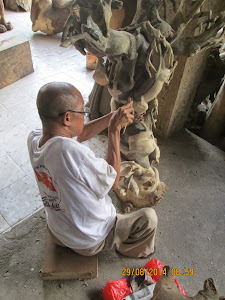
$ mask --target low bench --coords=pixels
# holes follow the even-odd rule
[[[43,258],[42,268],[41,272],[43,280],[52,280],[75,279],[90,279],[98,277],[98,259],[97,255],[88,257],[76,253],[68,248],[59,246],[55,244],[50,234],[47,229],[46,235],[45,246]]]

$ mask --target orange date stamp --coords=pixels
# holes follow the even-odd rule
[[[193,276],[194,274],[194,269],[192,268],[183,268],[185,269],[179,268],[173,268],[168,271],[166,268],[162,269],[154,268],[122,268],[122,276],[129,276],[134,275],[139,276],[139,275],[143,276],[145,275],[154,276],[169,275],[166,273],[170,272],[172,276],[178,276],[182,275],[189,276]]]

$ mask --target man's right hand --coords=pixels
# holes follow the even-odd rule
[[[126,127],[132,123],[134,119],[134,111],[133,106],[133,102],[129,97],[128,101],[130,101],[126,104],[118,108],[113,114],[109,122],[109,129],[112,130],[119,130],[119,131],[124,127]]]

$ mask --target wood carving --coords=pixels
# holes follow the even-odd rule
[[[52,35],[57,33],[62,32],[64,24],[65,24],[67,19],[70,14],[70,6],[73,1],[69,0],[32,0],[31,12],[32,30],[35,32],[40,31],[48,35]]]
[[[128,101],[129,97],[133,98],[136,116],[134,121],[121,136],[121,153],[126,160],[121,167],[121,177],[117,194],[125,202],[129,201],[135,206],[149,206],[157,204],[164,196],[166,189],[166,185],[160,181],[158,172],[154,165],[159,163],[160,152],[153,134],[153,130],[156,125],[156,120],[158,112],[158,104],[157,97],[164,84],[169,84],[176,65],[174,55],[180,55],[191,56],[210,47],[222,39],[224,31],[217,35],[218,30],[223,28],[225,20],[225,12],[221,12],[212,19],[210,11],[206,12],[199,11],[205,0],[182,0],[178,9],[169,25],[166,19],[168,3],[176,10],[176,0],[167,1],[163,0],[137,0],[137,7],[135,16],[129,26],[116,30],[109,28],[109,24],[113,9],[120,9],[122,2],[118,0],[74,0],[72,7],[72,12],[64,27],[61,46],[66,47],[73,44],[84,56],[87,50],[99,58],[99,62],[94,77],[98,84],[107,85],[111,98],[111,108],[114,110]],[[184,32],[186,28],[193,20],[196,24],[191,36],[185,36]]]
[[[171,274],[170,267],[166,266],[165,265],[164,270],[166,269],[167,270],[163,272],[167,275],[163,275],[157,283],[154,289],[152,300],[206,300],[225,300],[225,297],[220,297],[216,288],[214,282],[212,278],[205,280],[203,290],[200,290],[194,297],[190,297],[182,295],[177,286],[175,283],[174,278]]]
[[[22,11],[30,11],[31,7],[31,0],[4,0],[4,3],[5,7],[11,10],[19,12]]]
[[[4,11],[4,7],[3,0],[0,0],[0,33],[3,33],[7,31],[8,30],[12,30],[13,28],[11,23],[10,22],[6,22],[5,20]]]

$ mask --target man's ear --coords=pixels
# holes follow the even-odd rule
[[[65,126],[69,126],[71,123],[71,114],[68,112],[66,112],[63,116],[63,122]]]

